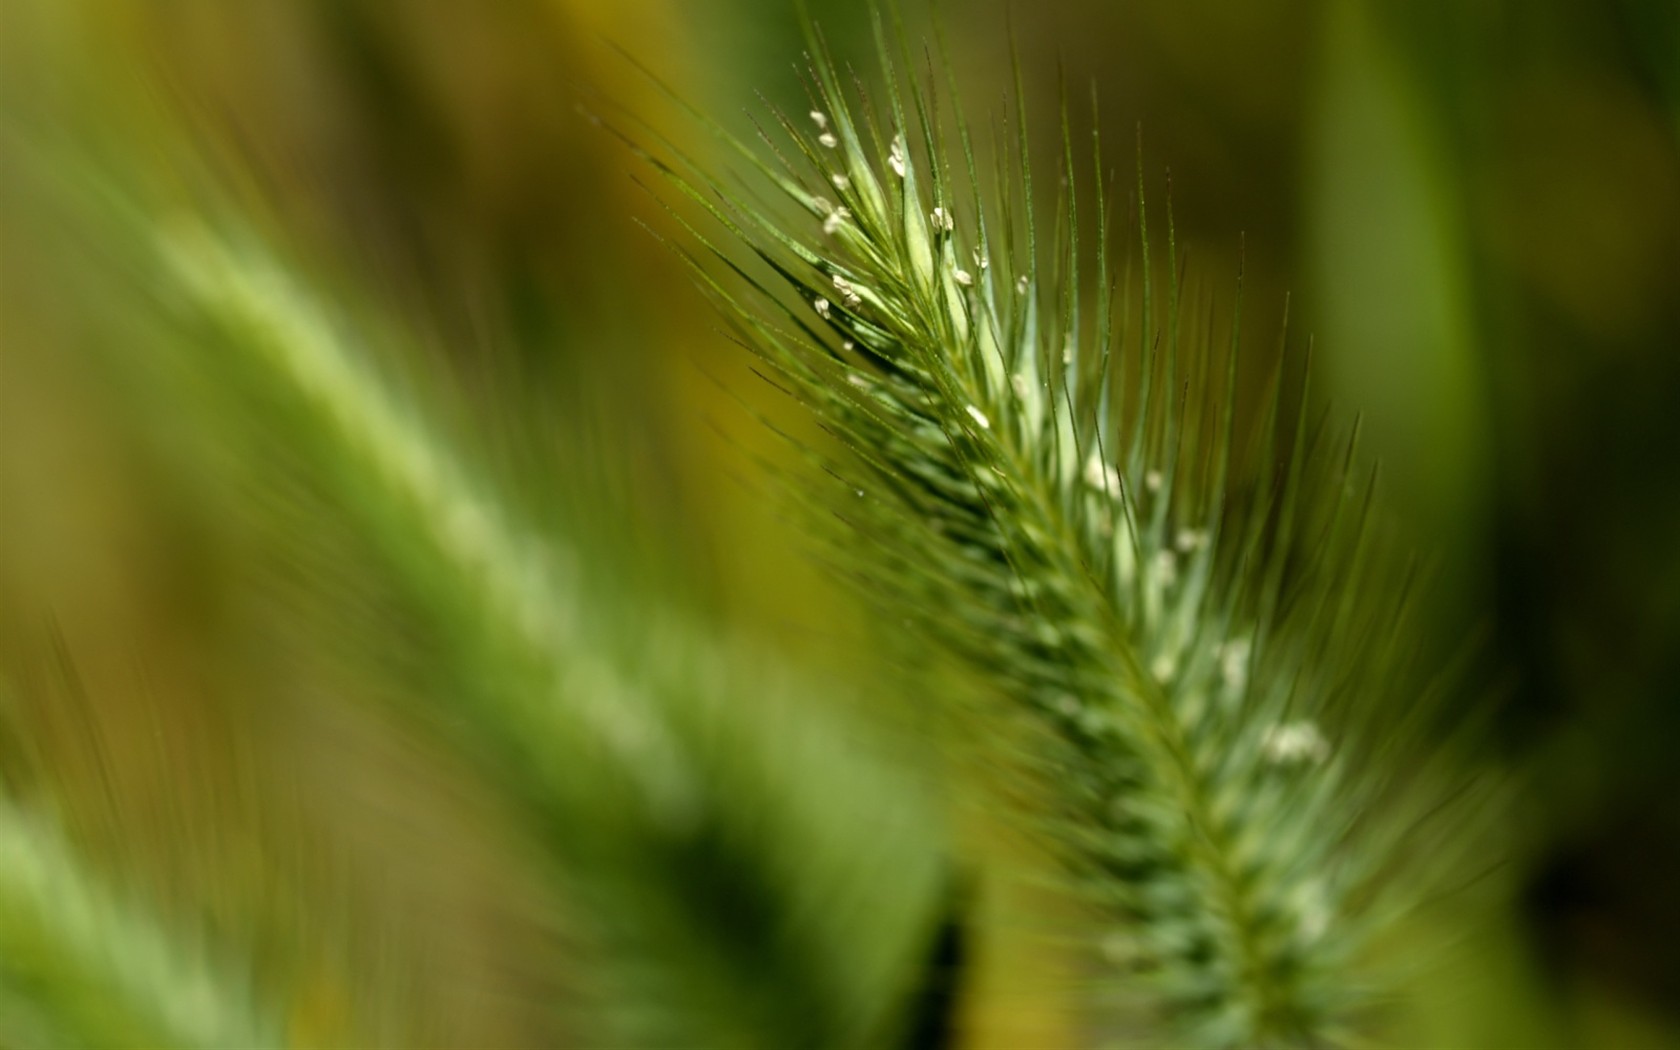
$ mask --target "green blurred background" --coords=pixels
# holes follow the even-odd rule
[[[1140,127],[1150,193],[1171,200],[1192,275],[1227,308],[1243,254],[1245,341],[1259,359],[1312,342],[1315,377],[1339,413],[1362,413],[1397,514],[1436,569],[1441,637],[1484,631],[1496,755],[1522,785],[1523,850],[1507,870],[1520,902],[1497,936],[1444,965],[1433,1039],[1473,1045],[1680,1046],[1680,461],[1680,6],[1669,0],[1050,0],[1008,5],[946,3],[942,16],[970,106],[998,107],[1009,82],[1008,25],[1020,36],[1029,95],[1050,115],[1059,73],[1095,84],[1112,167],[1130,170]],[[856,663],[847,608],[776,513],[748,453],[776,453],[728,392],[752,386],[743,361],[669,252],[635,221],[662,222],[638,161],[578,109],[639,111],[710,165],[730,163],[607,43],[618,43],[705,110],[740,129],[765,98],[801,112],[799,20],[786,0],[406,0],[176,0],[6,0],[0,10],[0,102],[11,152],[45,140],[75,143],[166,180],[172,143],[188,142],[272,237],[426,336],[428,357],[401,366],[441,378],[463,419],[497,419],[505,446],[564,439],[508,420],[589,418],[657,551],[704,596],[705,610],[835,674]],[[87,315],[109,309],[45,278],[38,261],[56,247],[17,179],[0,175],[0,654],[15,682],[41,682],[67,652],[82,676],[83,709],[33,715],[60,777],[120,849],[183,819],[207,827],[203,850],[165,852],[158,877],[227,883],[248,837],[297,832],[246,827],[247,755],[319,753],[320,741],[266,738],[208,699],[227,587],[214,520],[132,435],[144,425],[76,354]],[[432,982],[438,1042],[520,1042],[519,993],[494,962],[520,942],[507,886],[516,870],[475,827],[474,800],[448,797],[428,759],[380,744],[383,849],[404,850],[444,833],[465,844],[409,890],[463,949]],[[1061,1030],[1036,977],[1001,951],[967,987],[970,1043],[1053,1046]],[[868,71],[872,46],[863,4],[810,0],[836,51]],[[338,978],[324,972],[317,1009],[330,1027]],[[367,749],[378,728],[348,726],[338,746]],[[312,776],[345,776],[318,756]]]

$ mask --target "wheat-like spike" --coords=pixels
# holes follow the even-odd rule
[[[1110,920],[1101,942],[1113,998],[1142,996],[1173,1036],[1201,1045],[1314,1044],[1354,1038],[1372,995],[1369,938],[1403,903],[1408,844],[1392,841],[1415,811],[1396,785],[1419,739],[1391,734],[1388,710],[1415,708],[1396,563],[1378,550],[1371,508],[1375,476],[1360,477],[1354,439],[1339,448],[1308,422],[1304,387],[1296,414],[1282,412],[1283,382],[1275,383],[1257,483],[1238,487],[1234,480],[1236,356],[1217,362],[1210,330],[1186,314],[1172,222],[1165,324],[1157,320],[1147,221],[1140,206],[1141,319],[1135,334],[1114,320],[1100,153],[1092,199],[1099,230],[1093,262],[1081,256],[1078,164],[1063,103],[1063,195],[1051,241],[1039,237],[1018,61],[1013,137],[1018,169],[985,194],[966,123],[956,120],[970,187],[962,200],[951,183],[934,105],[874,13],[888,106],[883,146],[869,146],[878,117],[866,101],[854,108],[818,31],[807,21],[814,103],[810,129],[778,116],[798,160],[778,168],[753,160],[815,225],[766,212],[689,162],[652,160],[681,193],[748,246],[794,296],[791,300],[673,209],[711,263],[678,248],[742,339],[847,450],[802,496],[844,523],[834,545],[892,624],[910,623],[991,686],[1010,708],[1030,712],[1058,743],[1038,758],[1060,807],[1039,819]],[[1096,280],[1098,317],[1082,314],[1085,280]],[[1106,1023],[1101,990],[1092,999],[1095,1032]],[[746,281],[744,295],[715,266]]]

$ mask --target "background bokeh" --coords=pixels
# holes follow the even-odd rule
[[[1009,25],[1020,39],[1029,96],[1051,113],[1060,75],[1095,86],[1112,167],[1129,172],[1141,139],[1149,193],[1171,203],[1194,280],[1228,302],[1242,255],[1244,340],[1260,358],[1312,344],[1315,378],[1336,412],[1361,415],[1398,517],[1435,568],[1443,643],[1479,632],[1492,709],[1491,757],[1522,784],[1523,847],[1508,871],[1521,904],[1444,971],[1434,1039],[1476,1045],[1680,1045],[1680,351],[1680,9],[1669,0],[1121,0],[974,1],[942,11],[968,104],[983,112],[1009,90]],[[733,400],[752,378],[670,252],[637,223],[663,227],[639,161],[582,112],[637,111],[711,166],[730,161],[611,45],[622,47],[701,108],[739,129],[768,102],[801,110],[799,21],[785,0],[511,0],[494,3],[352,0],[9,0],[0,11],[0,106],[8,154],[44,140],[76,142],[167,182],[171,150],[186,142],[250,212],[318,274],[402,317],[426,342],[402,367],[440,378],[460,419],[487,419],[503,454],[566,439],[569,421],[586,415],[656,560],[670,563],[712,615],[836,675],[858,664],[850,611],[776,512],[752,455],[776,453]],[[305,762],[330,797],[349,776],[313,732],[285,735],[212,698],[230,645],[223,625],[239,550],[145,440],[146,424],[76,354],[89,315],[120,310],[43,277],[57,234],[35,218],[21,179],[0,179],[0,657],[17,698],[60,694],[54,669],[73,660],[80,700],[31,715],[62,779],[119,851],[186,822],[203,828],[202,848],[154,851],[157,878],[272,899],[254,841],[305,836],[311,806],[274,796],[249,769]],[[378,725],[346,724],[331,736],[388,809],[361,813],[382,855],[455,842],[438,863],[406,876],[414,910],[439,917],[423,933],[463,947],[426,985],[439,1042],[519,1042],[523,993],[497,959],[520,948],[518,870],[479,813],[488,803]],[[982,1046],[1056,1037],[1042,999],[1009,992],[1023,965],[1001,960],[970,986],[971,1041]],[[869,69],[868,11],[861,3],[810,0],[836,52]],[[317,1010],[330,1026],[339,978],[323,972]]]

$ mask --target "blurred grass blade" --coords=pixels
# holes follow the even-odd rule
[[[0,1044],[23,1047],[90,1047],[270,1048],[288,1044],[282,1025],[259,1005],[251,971],[237,957],[219,956],[196,938],[101,884],[51,827],[9,801],[0,800]]]

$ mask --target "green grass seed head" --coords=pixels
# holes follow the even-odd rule
[[[1093,1032],[1110,1031],[1109,1001],[1142,997],[1160,1031],[1207,1046],[1339,1041],[1372,1024],[1375,937],[1432,883],[1418,876],[1416,815],[1452,781],[1448,763],[1427,761],[1425,734],[1392,713],[1425,706],[1402,563],[1392,555],[1352,439],[1339,444],[1308,423],[1305,390],[1285,412],[1283,381],[1274,382],[1256,456],[1236,432],[1237,346],[1216,344],[1212,325],[1186,314],[1169,216],[1169,286],[1157,304],[1144,208],[1137,215],[1140,310],[1115,301],[1100,143],[1088,191],[1063,103],[1061,197],[1051,240],[1039,239],[1020,85],[1012,141],[999,147],[997,186],[986,190],[960,105],[953,106],[958,155],[929,94],[895,62],[893,37],[876,13],[888,113],[847,93],[814,30],[810,127],[779,120],[792,150],[766,140],[765,171],[815,223],[755,205],[684,161],[663,169],[769,269],[762,277],[688,227],[714,257],[695,268],[744,341],[844,447],[805,449],[819,469],[800,493],[839,561],[890,623],[909,622],[988,690],[998,710],[1027,712],[1050,732],[1033,756],[1053,801],[1034,818],[1105,919],[1090,956],[1105,975],[1086,1002]],[[1098,224],[1083,252],[1081,203]]]

